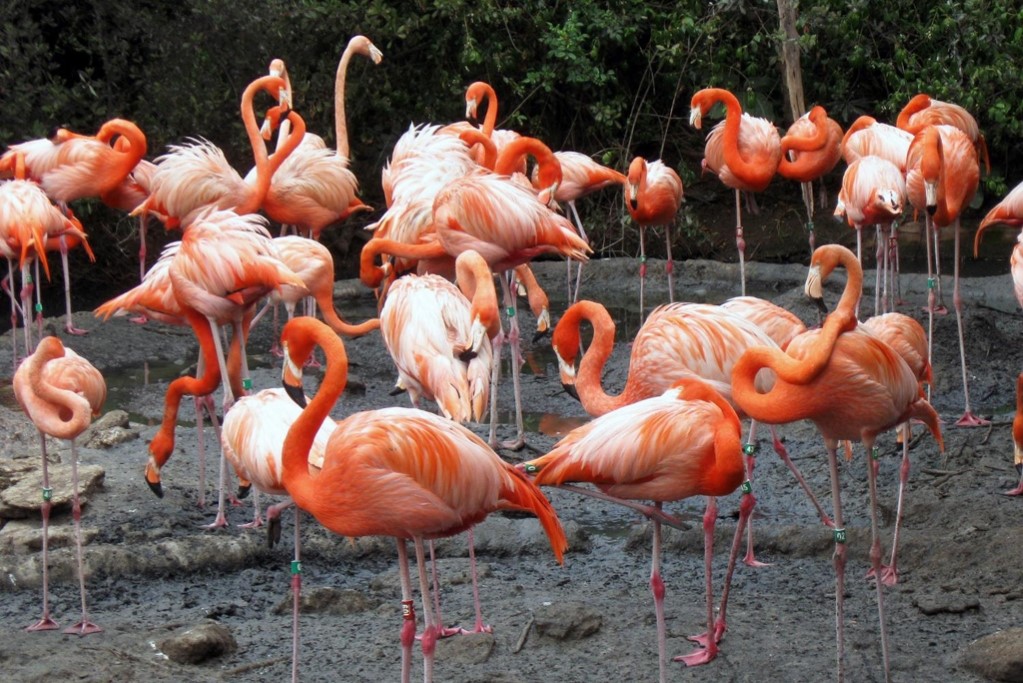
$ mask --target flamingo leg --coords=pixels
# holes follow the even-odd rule
[[[438,628],[430,605],[429,586],[425,564],[425,554],[422,539],[417,537],[414,540],[420,584],[420,590],[424,614],[424,629],[421,641],[421,645],[424,661],[424,683],[432,683],[434,653],[438,636]]]
[[[39,337],[42,338],[43,322],[43,308],[41,298],[41,282],[39,272],[39,260],[36,259],[34,265],[34,291],[36,299],[34,321],[35,319],[36,329]],[[35,348],[33,346],[29,348]]]
[[[139,257],[139,262],[140,282],[144,279],[146,268],[147,246],[147,216],[144,211],[139,218],[139,234],[140,238]]]
[[[517,315],[517,299],[514,289],[510,281],[514,274],[510,271],[499,279],[501,279],[509,321],[508,343],[515,404],[516,436],[514,440],[500,443],[501,447],[512,450],[519,450],[524,447],[524,424],[522,411],[521,376],[520,368],[523,362],[520,346],[520,336]],[[496,392],[492,385],[492,395],[496,397]]]
[[[744,233],[741,218],[741,195],[740,190],[736,189],[735,194],[736,220],[736,242],[739,258],[741,289],[741,295],[746,296],[745,259],[745,246]]]
[[[833,531],[835,542],[833,561],[836,581],[835,596],[836,620],[836,643],[837,681],[844,681],[844,573],[846,561],[846,531],[843,524],[843,518],[841,506],[837,451],[837,442],[828,439],[826,446],[828,454],[832,489],[832,496],[834,507],[834,518],[835,526]]]
[[[646,272],[647,270],[645,248],[645,226],[640,226],[640,250],[641,248],[639,272],[640,280],[640,319],[644,319],[644,296]]]
[[[63,269],[65,301],[66,305],[66,321],[65,330],[68,334],[75,335],[84,335],[89,334],[87,330],[76,328],[73,324],[71,301],[70,292],[71,284],[69,272],[68,255],[68,250],[65,236],[61,235],[59,239],[61,260]]]
[[[669,290],[669,302],[674,302],[674,277],[673,273],[674,269],[674,265],[672,257],[671,244],[672,240],[671,233],[671,224],[665,225],[666,237],[666,251],[667,259],[666,268]]]
[[[481,607],[479,592],[479,586],[477,566],[474,544],[474,538],[473,527],[470,526],[467,532],[468,547],[474,604],[475,614],[475,624],[472,632],[479,633],[493,633],[493,627],[483,623]]]
[[[793,474],[803,490],[807,495],[814,506],[823,524],[828,527],[833,527],[834,523],[824,510],[818,499],[811,489],[798,468],[791,459],[784,445],[781,441],[777,434],[776,428],[772,425],[771,429],[773,440],[773,446],[775,451]]]
[[[910,469],[909,446],[911,434],[911,425],[907,422],[900,427],[903,449],[903,457],[900,465],[899,486],[897,498],[896,515],[892,543],[892,549],[888,567],[882,566],[881,581],[887,586],[895,585],[898,581],[897,560],[897,552],[904,507],[903,508],[904,495]]]
[[[758,567],[770,566],[756,559],[753,546],[753,534],[752,511],[757,501],[752,493],[753,472],[756,465],[756,453],[760,450],[755,435],[757,423],[752,419],[747,442],[743,448],[745,457],[746,477],[750,485],[748,491],[744,491],[743,504],[749,506],[749,514],[747,530],[747,551],[743,561],[747,566]]]
[[[17,347],[17,336],[18,308],[14,291],[15,284],[14,283],[13,260],[8,257],[8,270],[7,277],[2,282],[2,287],[9,297],[11,304],[11,329],[13,370],[16,372],[18,366]]]
[[[569,484],[559,484],[559,488],[609,502],[635,510],[646,517],[680,530],[685,530],[689,527],[679,519],[665,512],[659,507],[642,504],[632,500],[618,498],[595,489],[591,489]]]
[[[941,275],[940,262],[940,228],[934,224],[931,219],[931,225],[934,231],[934,240],[933,244],[934,254],[934,271],[936,282],[938,305],[938,309],[936,312],[943,315],[947,313],[947,308],[944,303],[943,299]]]
[[[22,287],[20,291],[22,313],[24,325],[23,329],[26,355],[30,354],[33,348],[31,340],[32,312],[31,302],[33,291],[35,287],[31,269],[27,264],[21,268],[21,275]]]
[[[666,646],[666,625],[664,607],[665,586],[661,576],[660,569],[662,539],[661,524],[658,519],[652,520],[653,530],[651,569],[649,582],[654,601],[658,650],[659,683],[666,683],[667,679]],[[661,502],[655,502],[654,506],[660,510]]]
[[[874,575],[880,578],[882,574],[881,551],[878,530],[878,521],[876,479],[879,462],[876,458],[876,452],[873,446],[873,439],[863,439],[867,450],[868,483],[870,495],[871,531],[871,545],[869,554]],[[877,579],[875,585],[878,608],[883,663],[886,681],[890,680],[889,651],[888,640],[885,620],[882,581]]]
[[[416,619],[414,601],[412,597],[412,590],[406,541],[398,537],[397,542],[399,561],[399,573],[401,582],[402,602],[402,626],[400,634],[400,641],[402,650],[401,683],[410,683],[411,677],[411,654],[416,632]]]
[[[880,224],[875,224],[875,306],[874,316],[879,315],[881,311],[882,291],[882,272],[885,270],[883,264],[885,260],[885,243],[882,234]]]
[[[1021,476],[1018,484],[1015,488],[1005,492],[1004,495],[1009,496],[1018,496],[1023,495],[1023,467],[1017,467]]]
[[[492,355],[490,409],[490,427],[488,443],[491,447],[496,449],[499,446],[496,434],[497,430],[498,411],[497,404],[498,388],[501,372],[500,361],[502,349],[506,344],[506,340],[503,327],[492,341]]]
[[[65,634],[74,634],[82,636],[92,633],[101,632],[103,629],[90,621],[87,614],[81,527],[80,521],[81,517],[81,509],[79,493],[79,482],[77,462],[78,458],[76,441],[71,438],[71,460],[73,493],[72,512],[74,526],[82,615],[80,621],[64,630]]]
[[[690,667],[705,664],[715,659],[718,651],[717,644],[719,637],[715,630],[713,606],[712,567],[713,545],[713,535],[717,512],[716,498],[709,496],[707,506],[703,520],[705,540],[705,569],[707,624],[707,637],[701,640],[697,638],[690,638],[699,642],[704,647],[688,655],[675,657],[674,661],[683,663]],[[736,548],[741,537],[741,532],[736,538]],[[723,634],[724,628],[723,618],[721,624]]]
[[[40,431],[42,462],[41,468],[42,476],[42,496],[43,502],[40,509],[42,522],[42,598],[42,617],[37,621],[25,629],[29,631],[40,631],[57,629],[58,625],[50,616],[48,585],[49,574],[48,569],[48,534],[49,518],[52,507],[50,500],[52,491],[49,484],[48,467],[45,435]]]
[[[959,281],[960,243],[959,231],[960,226],[958,218],[954,225],[954,253],[955,257],[954,266],[954,284],[953,301],[956,314],[964,397],[965,406],[963,414],[954,425],[962,427],[972,427],[988,425],[989,421],[974,415],[971,409],[969,393],[965,349],[964,332],[962,316],[962,302]]]
[[[291,564],[293,603],[292,625],[293,629],[292,646],[292,683],[297,683],[298,677],[299,644],[300,640],[299,625],[299,618],[301,602],[301,584],[300,525],[301,510],[296,505],[294,520],[294,559]],[[281,509],[277,506],[271,506],[267,511],[268,520],[273,509],[275,514],[279,516]],[[291,504],[290,500],[281,506],[286,506]]]
[[[581,261],[577,263],[575,288],[572,290],[570,281],[569,286],[569,292],[570,302],[574,303],[578,300],[578,296],[581,283],[581,273],[584,265]],[[576,208],[574,200],[570,200],[568,204],[580,235],[583,239],[588,241],[587,237]],[[571,259],[569,259],[569,273],[571,270]],[[571,272],[569,276],[571,279]]]
[[[212,530],[213,529],[222,528],[227,526],[226,516],[224,510],[228,474],[227,469],[227,461],[221,449],[219,482],[218,503],[217,513],[214,522],[204,526],[203,528]],[[215,413],[211,411],[209,417],[215,433],[216,439],[216,443],[222,443],[220,425]],[[224,382],[226,392],[230,392],[229,382]],[[219,333],[216,333],[215,338],[219,337]]]

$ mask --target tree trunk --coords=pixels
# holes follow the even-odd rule
[[[799,37],[796,27],[797,10],[798,0],[777,0],[780,24],[781,29],[784,36],[781,46],[781,61],[784,74],[791,120],[795,121],[806,111],[800,61]]]

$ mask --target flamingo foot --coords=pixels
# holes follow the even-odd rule
[[[923,312],[931,312],[935,315],[947,315],[948,311],[947,307],[943,304],[937,304],[930,307],[926,306],[922,307],[921,310]]]
[[[219,511],[214,521],[207,525],[202,525],[202,529],[213,530],[222,528],[226,528],[228,525],[226,517],[222,511]]]
[[[142,315],[136,316],[129,318],[129,322],[139,325],[146,324],[149,320],[148,316]]]
[[[283,358],[284,354],[282,349],[278,342],[274,341],[269,351],[274,357],[279,358]]]
[[[513,440],[499,442],[500,448],[508,450],[517,451],[522,450],[525,446],[524,436],[520,436]]]
[[[312,369],[320,369],[324,366],[315,358],[315,355],[310,355],[306,361],[304,367]]]
[[[706,649],[699,649],[688,655],[675,657],[673,661],[683,663],[688,667],[706,664],[714,660],[717,654],[717,646]]]
[[[63,630],[63,633],[68,634],[83,636],[93,633],[103,632],[103,629],[87,619],[83,618],[83,620]]]
[[[1008,491],[1004,492],[1003,495],[1010,496],[1018,496],[1023,495],[1023,481],[1022,479],[1017,487]]]
[[[953,426],[960,427],[972,427],[985,426],[990,424],[990,421],[976,416],[968,409]]]
[[[750,567],[757,568],[767,567],[771,566],[771,563],[767,563],[760,561],[756,559],[754,554],[752,550],[747,553],[743,559],[743,563]]]
[[[490,625],[477,622],[475,626],[471,629],[460,628],[454,629],[444,629],[442,633],[441,637],[447,637],[447,635],[466,635],[482,633],[493,633],[493,627]],[[447,633],[449,631],[454,631],[454,633]]]
[[[897,584],[899,574],[896,567],[882,564],[881,571],[881,579],[882,585],[890,587]],[[873,567],[866,572],[865,578],[870,579],[875,578]]]
[[[249,522],[237,525],[240,528],[249,529],[258,528],[262,527],[264,522],[262,516],[257,515]]]
[[[65,324],[65,330],[68,334],[76,336],[83,336],[87,335],[90,331],[83,329],[74,327],[72,323],[69,322]]]
[[[30,632],[39,631],[55,630],[59,628],[59,625],[47,615],[45,615],[37,622],[25,628],[25,630]]]
[[[721,642],[727,627],[725,622],[719,618],[715,621],[714,630],[714,641],[715,645]],[[708,647],[708,640],[707,633],[706,632],[692,636],[688,636],[688,640],[698,643],[701,647],[705,648]]]

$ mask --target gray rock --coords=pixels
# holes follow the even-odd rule
[[[16,554],[22,554],[41,551],[42,545],[42,532],[41,523],[36,520],[18,520],[7,523],[0,532],[0,550]],[[53,524],[51,519],[51,523],[48,528],[48,546],[52,551],[62,547],[71,547],[74,543],[74,530],[73,525],[65,523]],[[82,537],[83,545],[87,545],[93,541],[99,532],[98,528],[82,526]]]
[[[961,658],[962,665],[967,669],[989,680],[1017,683],[1023,682],[1023,628],[1010,628],[975,640],[966,647]]]
[[[81,437],[81,444],[88,448],[109,448],[119,444],[139,437],[139,430],[130,426],[129,417],[126,411],[117,409],[109,411],[91,424]]]
[[[235,651],[238,643],[228,628],[216,622],[206,621],[178,632],[157,643],[158,649],[172,661],[185,664],[196,664]]]
[[[599,631],[602,625],[602,616],[599,611],[583,603],[577,602],[566,602],[556,604],[544,605],[535,612],[535,624],[538,634],[560,641],[582,639],[593,635]]]
[[[495,639],[492,633],[471,633],[438,641],[438,657],[442,658],[446,665],[476,665],[484,663],[490,658],[495,646]]]
[[[24,474],[16,483],[0,492],[0,518],[17,519],[38,515],[43,501],[41,496],[42,482],[42,475],[39,469]],[[71,470],[70,465],[55,464],[48,467],[50,486],[52,490],[51,503],[55,512],[70,507],[73,496]],[[83,506],[87,501],[88,497],[102,485],[106,472],[101,466],[95,465],[78,464],[79,482],[79,495]]]
[[[927,616],[945,613],[957,614],[972,610],[980,609],[979,600],[974,596],[969,596],[958,593],[932,593],[915,596],[913,601],[916,607]]]
[[[309,590],[302,590],[300,598],[300,613],[319,613],[343,616],[368,611],[379,606],[380,601],[354,590],[340,590],[330,587],[319,587]],[[274,614],[287,614],[291,612],[293,607],[293,600],[290,594],[273,608]]]

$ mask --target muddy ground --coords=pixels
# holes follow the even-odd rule
[[[166,497],[157,499],[142,482],[146,448],[160,418],[166,382],[193,364],[197,350],[190,333],[151,322],[141,327],[121,318],[101,324],[84,311],[75,319],[90,335],[64,341],[104,371],[111,389],[106,410],[125,409],[138,437],[110,447],[81,449],[80,461],[104,468],[105,479],[88,497],[82,521],[93,537],[86,550],[90,612],[105,631],[84,637],[23,631],[41,610],[37,515],[8,521],[0,531],[0,667],[4,681],[282,681],[290,672],[289,566],[293,516],[285,513],[283,543],[269,550],[263,530],[237,527],[252,516],[250,500],[228,511],[231,526],[216,532],[201,529],[215,513],[197,506],[196,437],[190,407],[184,405],[177,449],[163,474]],[[979,681],[1020,672],[1020,638],[1010,631],[1001,659],[971,643],[1019,624],[1023,582],[1020,548],[1022,499],[999,495],[1016,484],[1010,433],[1014,375],[1023,367],[1022,330],[1006,267],[1001,275],[964,282],[970,390],[975,412],[993,419],[990,427],[960,430],[951,425],[963,410],[954,314],[936,319],[933,402],[945,421],[945,453],[926,435],[914,441],[898,585],[884,591],[895,681]],[[650,526],[634,512],[553,489],[549,494],[565,525],[572,545],[563,567],[557,565],[534,520],[495,514],[476,530],[484,615],[494,634],[449,638],[438,645],[435,672],[437,681],[653,681],[657,676],[654,616],[648,587]],[[769,567],[736,569],[725,637],[717,661],[693,670],[670,664],[670,680],[743,681],[819,681],[834,678],[834,591],[831,532],[823,528],[809,503],[765,441],[756,472],[756,551]],[[395,548],[390,538],[349,541],[329,535],[307,516],[302,520],[304,593],[319,593],[302,617],[301,674],[306,681],[398,680],[400,611]],[[860,450],[842,467],[843,497],[849,532],[846,632],[848,681],[882,681],[874,585],[865,578],[869,529],[865,460]],[[668,648],[673,656],[693,649],[686,636],[704,630],[702,498],[669,506],[693,525],[685,533],[668,530],[663,569],[667,586]],[[562,391],[549,341],[527,341],[523,385],[527,415],[527,451],[501,453],[513,462],[547,451],[563,431],[586,419],[580,406]],[[351,387],[333,415],[408,402],[390,394],[396,376],[379,337],[375,334],[347,343],[352,365]],[[610,303],[618,311],[620,339],[632,338],[638,325],[635,260],[612,259],[587,268],[582,295]],[[464,536],[439,542],[444,621],[470,626],[473,619]],[[58,545],[51,557],[52,612],[63,627],[77,620],[78,594],[72,550],[65,545],[72,520],[65,509],[51,521]],[[752,264],[750,291],[786,306],[811,323],[815,314],[801,296],[806,260],[789,266]],[[733,264],[686,260],[677,266],[679,298],[717,302],[738,293]],[[209,620],[224,627],[236,646],[194,665],[167,659],[163,639]],[[794,424],[780,428],[790,452],[827,509],[831,509],[826,458],[812,425]],[[6,391],[2,414],[7,433],[0,462],[9,473],[37,465],[39,439]],[[881,438],[880,490],[885,553],[892,533],[899,454],[891,434]],[[250,340],[256,389],[278,385],[278,361],[269,355],[270,326],[262,323]],[[738,492],[720,499],[714,579],[719,591],[739,500]],[[338,284],[338,307],[352,320],[372,311],[371,299],[357,287]],[[554,316],[563,308],[563,264],[549,262],[538,269],[553,298]],[[619,391],[627,371],[628,345],[619,343],[604,377],[610,391]],[[903,311],[922,319],[923,277],[905,277]],[[666,300],[662,263],[654,261],[648,276],[647,307]],[[0,374],[10,375],[10,333],[0,339]],[[215,502],[216,466],[208,464],[207,502]],[[508,382],[499,391],[500,406],[511,407]],[[67,464],[71,453],[63,446],[50,456]],[[989,667],[984,675],[967,663],[970,657]],[[831,289],[836,300],[843,278],[836,273]],[[521,314],[524,329],[534,324],[527,313]],[[417,656],[412,676],[422,676]]]

